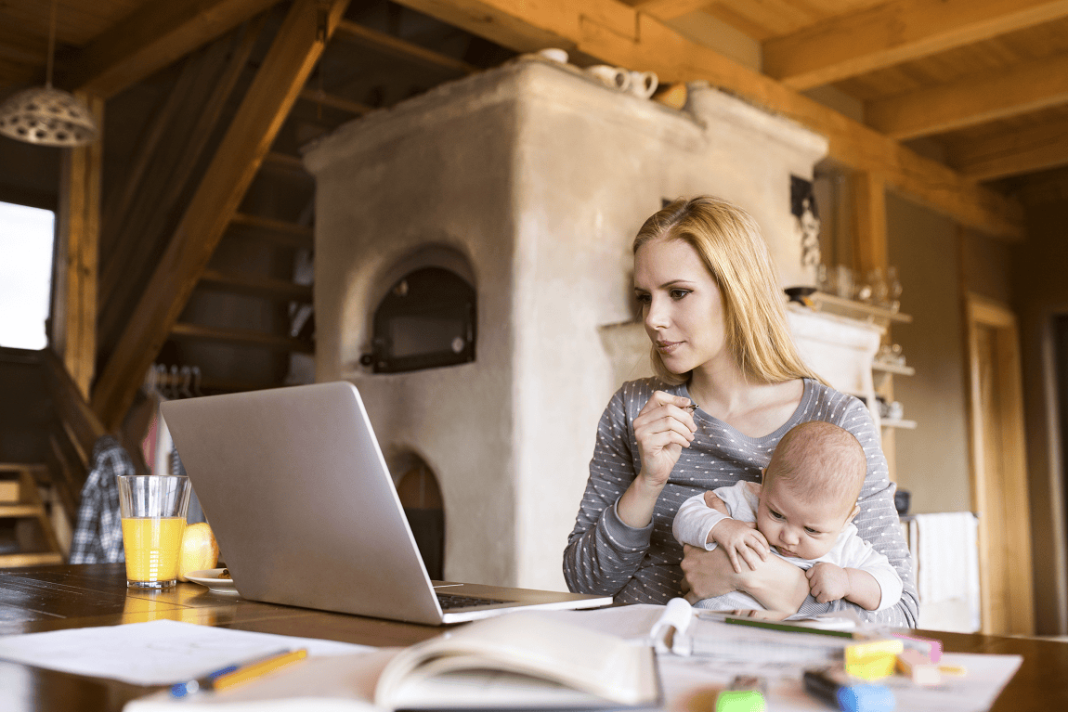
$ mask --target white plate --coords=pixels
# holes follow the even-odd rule
[[[207,587],[213,593],[232,595],[239,595],[232,579],[228,578],[224,579],[219,577],[224,570],[222,567],[213,569],[194,571],[186,574],[186,578],[191,581]]]

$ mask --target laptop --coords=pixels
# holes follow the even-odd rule
[[[434,581],[429,578],[359,392],[350,382],[336,382],[164,402],[160,408],[178,452],[215,535],[238,592],[246,599],[432,625],[450,624],[488,617],[517,609],[581,609],[610,605],[612,597]]]

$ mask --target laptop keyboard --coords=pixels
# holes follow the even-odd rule
[[[446,610],[505,603],[507,601],[485,598],[480,598],[451,594],[436,593],[441,609]]]

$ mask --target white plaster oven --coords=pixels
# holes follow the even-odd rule
[[[809,268],[802,267],[790,206],[790,175],[811,179],[813,166],[826,152],[825,140],[788,120],[772,116],[714,89],[693,85],[687,109],[679,111],[605,87],[571,66],[527,58],[439,88],[351,123],[310,147],[304,161],[317,179],[315,297],[317,328],[316,380],[349,379],[361,390],[388,459],[418,456],[435,472],[442,490],[446,524],[445,577],[498,584],[562,589],[561,554],[582,494],[598,418],[620,381],[648,373],[647,352],[640,329],[619,340],[611,325],[633,320],[630,243],[639,226],[665,199],[710,192],[749,209],[764,230],[786,286],[815,282]],[[477,346],[475,362],[402,374],[373,374],[359,362],[369,348],[372,312],[386,290],[409,267],[450,263],[470,276],[477,293]]]

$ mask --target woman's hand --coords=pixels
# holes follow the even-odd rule
[[[681,563],[681,567],[684,574],[683,588],[686,600],[692,604],[700,600],[722,595],[739,590],[737,577],[725,552],[720,547],[710,551],[684,544],[684,557]]]
[[[727,556],[721,547],[708,551],[685,545],[681,566],[685,576],[683,589],[690,588],[684,597],[691,603],[739,590],[749,594],[768,610],[795,613],[809,594],[809,583],[804,572],[798,567],[776,556],[771,556],[760,562],[755,570],[735,573]]]
[[[694,438],[696,425],[689,409],[690,400],[681,396],[674,396],[663,391],[655,391],[633,422],[635,437],[638,443],[642,469],[639,476],[647,486],[662,488],[667,482],[671,472],[678,460],[684,447],[688,447]]]
[[[644,528],[650,524],[656,503],[683,448],[688,446],[693,439],[696,426],[689,410],[684,407],[691,403],[688,399],[656,390],[634,420],[634,429],[642,465],[641,471],[617,502],[617,513],[622,523],[635,528]]]

